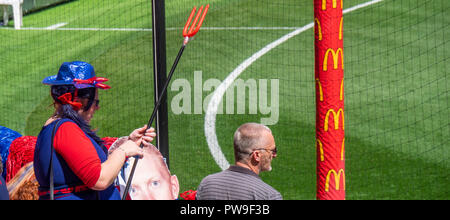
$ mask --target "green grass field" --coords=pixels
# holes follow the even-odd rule
[[[450,8],[450,0],[385,0],[344,15],[345,87],[346,193],[348,199],[448,199],[450,131],[449,81],[450,17],[446,13]],[[100,92],[101,107],[91,123],[100,136],[117,137],[127,135],[135,128],[146,124],[153,108],[153,82],[151,12],[150,1],[138,0],[83,1],[79,0],[53,7],[25,16],[23,30],[14,30],[12,22],[6,27],[0,27],[0,95],[0,124],[24,134],[37,136],[42,125],[52,112],[49,88],[40,83],[44,77],[56,74],[61,62],[80,60],[92,63],[98,75],[107,77],[113,89]],[[220,170],[210,153],[205,136],[205,112],[194,114],[194,71],[201,71],[203,84],[210,79],[224,80],[235,68],[259,50],[289,33],[314,21],[312,1],[300,0],[166,0],[167,52],[167,66],[170,67],[182,43],[181,30],[193,6],[210,3],[211,7],[202,29],[188,46],[178,66],[173,80],[186,79],[192,87],[192,114],[174,114],[171,108],[172,98],[181,92],[169,89],[168,98],[169,116],[170,170],[179,177],[182,192],[197,187],[203,177]],[[308,29],[276,47],[250,65],[239,77],[244,80],[279,79],[279,119],[275,125],[271,125],[279,152],[273,163],[273,172],[262,173],[262,178],[282,193],[284,199],[315,199],[316,185],[314,50],[313,29]],[[234,131],[240,124],[250,121],[257,121],[270,115],[260,113],[251,115],[247,104],[245,114],[236,114],[237,102],[222,107],[234,106],[234,114],[218,114],[216,120],[217,139],[228,162],[233,164],[232,139]],[[370,0],[345,0],[344,8],[355,6]],[[44,29],[58,23],[67,23],[54,31]],[[202,93],[202,100],[212,93],[211,89]]]

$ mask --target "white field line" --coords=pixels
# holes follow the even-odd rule
[[[226,91],[236,78],[248,68],[252,64],[261,57],[276,47],[297,35],[309,29],[314,27],[314,22],[312,22],[287,34],[266,46],[244,61],[234,69],[216,89],[213,94],[210,102],[208,105],[205,116],[204,130],[209,149],[215,161],[222,170],[228,169],[230,165],[223,153],[217,139],[216,130],[216,117],[219,105]],[[375,0],[360,4],[350,8],[343,10],[343,14],[348,13],[367,6],[383,1],[384,0]]]
[[[63,26],[67,25],[67,23],[57,23],[59,24],[52,25],[48,27],[47,27],[43,29],[50,30],[54,30]]]

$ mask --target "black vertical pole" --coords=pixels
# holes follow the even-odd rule
[[[165,19],[165,7],[164,0],[152,0],[152,22],[153,44],[153,55],[154,77],[154,88],[155,106],[158,101],[158,99],[167,80],[166,53]],[[156,114],[155,128],[157,136],[156,137],[156,146],[159,150],[166,161],[167,166],[169,167],[169,154],[168,131],[168,116],[167,97],[167,93],[162,96],[160,105]]]

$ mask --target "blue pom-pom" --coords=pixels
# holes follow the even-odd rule
[[[22,136],[21,134],[15,131],[5,127],[1,126],[0,127],[0,153],[2,161],[3,168],[3,172],[1,174],[3,178],[6,178],[6,161],[9,153],[9,149],[12,142],[17,138]]]

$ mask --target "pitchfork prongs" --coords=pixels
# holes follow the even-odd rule
[[[209,4],[205,6],[205,10],[203,12],[203,5],[200,7],[198,12],[195,17],[195,18],[191,25],[191,22],[194,17],[197,8],[194,5],[194,7],[183,30],[184,41],[183,44],[186,45],[192,37],[196,35],[202,25],[202,24],[207,13],[209,8]]]

